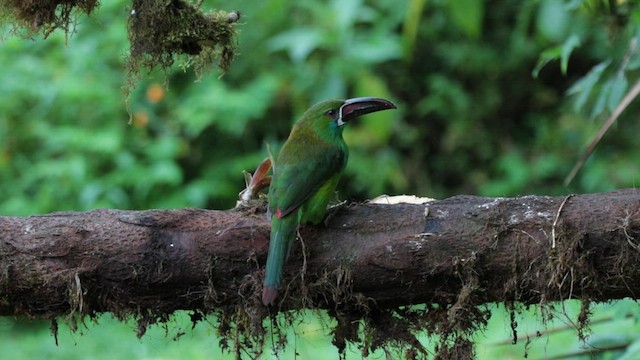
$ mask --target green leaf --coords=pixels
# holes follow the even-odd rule
[[[422,10],[427,0],[409,0],[409,1],[403,26],[403,32],[404,54],[405,58],[409,59],[413,53],[414,48],[416,41],[419,27],[423,14]]]
[[[535,67],[532,72],[532,77],[537,78],[541,69],[550,62],[556,60],[561,56],[562,50],[562,46],[558,46],[547,49],[540,54],[538,61]]]
[[[620,73],[612,82],[610,92],[608,98],[607,107],[609,111],[613,112],[620,103],[624,96],[627,90],[628,86],[628,81],[624,73]]]
[[[561,71],[563,75],[566,75],[568,68],[568,61],[573,50],[581,45],[580,38],[574,34],[567,39],[563,44],[549,48],[541,53],[535,68],[532,72],[532,77],[537,78],[541,69],[550,62],[556,60],[560,59],[561,65]]]
[[[568,67],[568,61],[571,54],[575,48],[579,47],[581,43],[579,37],[575,34],[571,35],[563,44],[561,49],[561,70],[563,75],[566,75]]]
[[[450,15],[455,25],[467,35],[472,38],[476,38],[480,37],[482,30],[482,25],[484,14],[484,2],[480,0],[457,0],[448,2]]]
[[[268,44],[270,49],[274,51],[281,50],[287,50],[291,59],[295,62],[301,62],[305,60],[312,51],[316,49],[321,41],[322,36],[318,29],[312,28],[298,28],[280,34],[271,39]]]
[[[567,96],[577,95],[574,105],[574,111],[581,111],[586,103],[591,92],[594,86],[599,80],[606,68],[611,64],[611,60],[606,60],[593,67],[588,74],[576,82],[567,92]]]
[[[612,85],[612,81],[608,79],[601,88],[600,91],[596,92],[597,97],[595,102],[591,111],[590,118],[594,118],[600,114],[604,111],[607,103],[607,101],[611,92]]]
[[[562,0],[543,0],[540,5],[536,23],[538,32],[546,38],[554,42],[559,42],[566,36],[571,20],[571,15],[568,10],[569,10]]]

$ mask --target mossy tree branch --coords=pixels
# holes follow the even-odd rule
[[[235,314],[233,318],[224,317],[221,326],[229,330],[229,321],[261,340],[263,319],[279,311],[307,308],[327,309],[338,321],[333,342],[342,350],[346,341],[358,340],[357,318],[379,331],[364,348],[371,349],[390,339],[400,340],[419,350],[421,346],[408,334],[417,327],[454,340],[437,353],[443,357],[471,352],[466,335],[486,321],[487,315],[480,305],[490,302],[537,304],[577,297],[588,302],[632,297],[640,292],[640,190],[630,189],[608,193],[559,197],[529,196],[514,198],[489,198],[462,196],[419,204],[362,204],[341,208],[330,217],[326,226],[303,228],[285,272],[285,285],[277,309],[268,309],[259,302],[270,227],[260,206],[226,211],[189,209],[136,211],[103,210],[57,213],[27,217],[0,217],[0,314],[50,318],[71,314],[91,315],[102,312],[143,317],[145,324],[164,319],[176,309],[190,309],[196,314]],[[401,305],[429,304],[421,313]]]
[[[305,227],[300,234],[308,255],[302,256],[299,241],[287,266],[286,287],[282,297],[281,310],[311,306],[333,308],[354,299],[382,308],[421,303],[453,304],[464,289],[469,292],[474,304],[496,301],[518,301],[526,303],[577,298],[603,300],[634,296],[640,289],[640,191],[634,189],[609,193],[566,197],[528,196],[510,199],[463,196],[421,204],[364,204],[341,209],[329,220],[326,227]],[[73,213],[69,212],[27,217],[0,217],[0,314],[39,316],[63,315],[70,311],[97,312],[146,308],[164,312],[180,309],[208,309],[220,306],[245,304],[251,298],[257,303],[269,235],[269,224],[255,208],[250,211],[168,210],[131,211],[101,210]],[[556,248],[552,247],[554,233]]]

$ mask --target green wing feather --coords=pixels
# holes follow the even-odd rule
[[[275,162],[274,171],[269,193],[269,209],[272,216],[272,228],[263,289],[262,300],[265,305],[271,305],[275,302],[281,283],[284,265],[289,255],[290,250],[295,239],[297,227],[300,220],[316,222],[321,221],[325,211],[327,203],[333,192],[346,163],[348,154],[343,141],[332,144],[323,139],[299,133],[291,141],[287,141]]]
[[[347,152],[341,146],[316,139],[313,145],[309,145],[303,140],[292,143],[286,143],[277,160],[269,195],[269,207],[272,215],[276,214],[281,218],[290,214],[300,207],[308,200],[328,181],[343,170],[347,160]]]

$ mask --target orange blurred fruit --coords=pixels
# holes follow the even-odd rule
[[[153,84],[152,84],[148,87],[146,92],[146,96],[149,102],[154,103],[159,103],[164,97],[164,90],[161,85],[155,83]]]
[[[135,126],[142,127],[146,127],[149,121],[149,116],[147,112],[143,110],[139,110],[133,114],[133,118],[132,121]]]

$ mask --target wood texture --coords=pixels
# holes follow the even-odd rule
[[[495,301],[534,303],[572,298],[604,300],[636,296],[640,289],[640,190],[628,189],[609,193],[555,197],[529,196],[514,198],[489,198],[462,196],[421,204],[363,204],[341,208],[331,216],[326,226],[302,228],[285,272],[285,284],[279,305],[280,310],[308,307],[335,309],[344,306],[361,306],[387,308],[420,303],[451,304],[479,304]],[[258,307],[269,235],[269,225],[259,208],[219,211],[193,209],[132,211],[104,210],[56,213],[29,217],[0,217],[0,315],[48,317],[76,312],[88,313],[150,310],[159,313],[182,309],[214,310],[219,307],[253,304]]]

